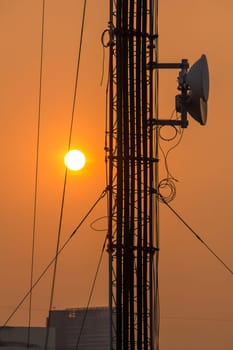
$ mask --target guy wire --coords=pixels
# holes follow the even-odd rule
[[[31,261],[30,284],[29,308],[28,313],[28,321],[27,344],[27,348],[31,347],[30,346],[31,327],[32,305],[32,288],[34,276],[34,271],[35,249],[36,230],[37,210],[37,206],[38,184],[38,178],[39,160],[40,138],[41,113],[42,88],[43,66],[43,62],[44,40],[44,33],[45,11],[45,0],[42,0],[42,6],[41,29],[41,35],[40,58],[40,67],[39,84],[38,105],[37,128],[36,151],[35,172],[34,195],[33,221],[32,232],[32,242]]]
[[[65,171],[61,205],[59,223],[58,229],[56,249],[56,253],[54,263],[54,268],[52,282],[50,298],[49,311],[46,334],[44,350],[47,350],[48,346],[48,343],[51,318],[50,320],[52,306],[53,304],[55,286],[57,269],[58,257],[59,248],[60,246],[61,232],[63,217],[65,198],[66,191],[67,175],[67,167]],[[70,150],[72,135],[74,119],[76,103],[77,91],[79,75],[81,57],[83,37],[85,23],[86,11],[86,6],[87,0],[84,0],[83,7],[82,22],[81,26],[80,41],[79,45],[77,65],[76,72],[74,92],[73,98],[72,111],[71,119],[69,136],[68,145],[68,151]]]
[[[77,339],[75,350],[78,350],[80,341],[84,328],[88,312],[90,304],[93,294],[97,278],[100,268],[103,256],[105,249],[108,236],[108,233],[105,237],[101,252],[100,257],[98,262],[96,271],[94,277],[93,282],[91,287],[87,304],[83,318],[80,329]]]
[[[108,188],[105,188],[97,199],[91,207],[83,218],[75,228],[68,238],[64,243],[59,249],[59,250],[54,257],[32,285],[30,289],[20,301],[4,323],[0,328],[0,330],[6,327],[8,323],[19,309],[28,297],[32,291],[38,284],[48,271],[58,257],[68,244],[70,241],[75,235],[82,225],[86,220],[100,201],[105,196],[108,191]]]
[[[201,243],[206,247],[209,251],[225,268],[227,270],[233,275],[233,270],[217,255],[210,247],[191,227],[176,211],[173,207],[171,207],[169,203],[164,199],[164,197],[159,194],[163,203],[170,209],[181,222],[186,226]]]

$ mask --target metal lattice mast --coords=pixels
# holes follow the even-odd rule
[[[158,243],[158,227],[155,195],[152,189],[156,187],[157,170],[156,161],[156,150],[153,131],[152,120],[155,116],[156,82],[152,69],[148,68],[148,62],[156,61],[157,43],[157,36],[155,32],[156,11],[157,5],[155,1],[141,0],[117,0],[110,2],[110,15],[109,30],[110,34],[109,99],[108,153],[109,171],[109,246],[110,280],[111,289],[110,296],[110,306],[112,310],[111,349],[118,350],[125,349],[155,349],[155,336],[157,311],[157,279]]]

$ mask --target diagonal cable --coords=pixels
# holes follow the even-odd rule
[[[98,262],[96,271],[92,285],[90,290],[88,302],[86,307],[84,315],[82,321],[76,344],[75,350],[78,350],[80,341],[84,328],[88,312],[90,304],[93,294],[97,278],[100,268],[104,252],[107,240],[107,236],[106,234],[103,246],[101,252],[100,257]]]
[[[41,35],[40,58],[40,63],[39,84],[38,105],[37,128],[36,151],[35,173],[34,196],[33,220],[32,233],[32,243],[31,262],[30,285],[30,289],[32,292],[32,288],[34,276],[35,249],[36,229],[37,209],[38,183],[39,156],[40,142],[40,137],[41,115],[41,111],[42,89],[43,65],[44,40],[44,33],[45,11],[45,0],[43,0],[42,3],[41,27]],[[27,345],[28,349],[30,345],[30,338],[31,336],[30,331],[31,327],[32,307],[32,293],[31,291],[29,298],[28,324]]]
[[[64,243],[59,249],[59,250],[54,257],[49,263],[45,269],[44,269],[40,275],[35,281],[30,289],[24,296],[20,301],[4,323],[0,328],[1,329],[5,328],[8,324],[9,322],[22,305],[29,296],[33,289],[38,285],[41,280],[46,274],[54,263],[55,261],[65,248],[71,240],[76,234],[77,232],[100,201],[102,199],[103,199],[106,194],[108,190],[108,188],[107,188],[102,191],[102,192],[83,218],[80,222],[75,228],[68,238]]]
[[[164,198],[161,194],[159,194],[162,201],[175,215],[193,234],[208,250],[225,268],[227,270],[233,275],[233,270],[222,260],[204,240],[200,237],[184,219],[178,214]]]
[[[58,231],[56,249],[56,253],[55,257],[53,274],[49,306],[49,313],[46,333],[44,350],[47,350],[48,346],[48,342],[50,327],[50,320],[51,322],[50,312],[52,308],[53,303],[55,286],[57,270],[58,258],[58,253],[60,245],[61,233],[63,218],[65,198],[66,191],[67,175],[67,167],[65,171],[61,205],[59,222]],[[84,0],[82,20],[80,38],[80,42],[79,46],[76,73],[73,100],[70,127],[68,143],[68,150],[70,150],[72,135],[74,119],[76,103],[77,91],[79,75],[82,47],[84,29],[86,13],[86,6],[87,0]]]

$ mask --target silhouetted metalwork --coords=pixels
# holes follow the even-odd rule
[[[115,350],[128,349],[158,349],[157,342],[157,323],[159,311],[158,304],[158,280],[157,276],[158,258],[158,240],[157,203],[155,193],[151,188],[156,188],[157,166],[155,139],[156,135],[153,121],[157,113],[156,109],[157,87],[156,74],[153,69],[147,66],[148,62],[156,62],[157,42],[156,24],[157,18],[157,1],[138,0],[138,1],[117,0],[110,2],[109,43],[110,58],[109,69],[109,115],[107,156],[108,161],[109,203],[109,244],[110,276],[110,307],[112,311],[112,328],[110,348]]]

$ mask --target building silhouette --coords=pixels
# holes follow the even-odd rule
[[[47,327],[30,327],[30,342],[29,347],[27,346],[28,338],[28,327],[4,327],[0,329],[0,350],[9,350],[27,349],[25,348],[44,350],[46,336],[49,334],[47,348],[47,350],[74,350],[77,348],[80,350],[104,350],[109,349],[110,340],[109,337],[110,334],[109,307],[96,307],[94,308],[74,308],[50,311],[50,326],[49,333]]]
[[[52,310],[50,313],[50,327],[55,328],[56,340],[56,350],[74,350],[78,343],[78,350],[105,350],[109,348],[109,333],[110,329],[109,314],[109,308],[105,307],[97,307],[88,309],[84,308],[76,308],[61,310]]]
[[[28,327],[5,327],[0,330],[0,350],[10,350],[27,349],[28,335]],[[46,333],[46,327],[30,327],[30,344],[29,349],[33,349],[42,350],[44,349],[44,345]],[[55,343],[55,329],[51,328],[49,333],[48,346],[48,350],[56,350]]]

